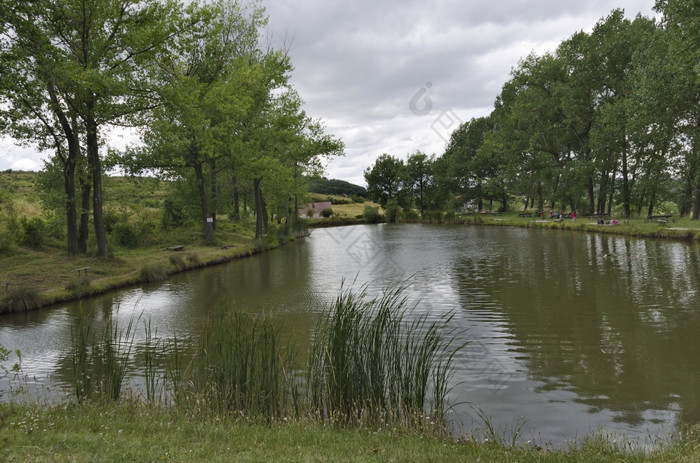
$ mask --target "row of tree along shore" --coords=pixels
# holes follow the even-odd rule
[[[385,206],[395,201],[403,210],[456,210],[469,206],[481,211],[495,200],[501,211],[519,208],[513,204],[521,200],[525,209],[574,211],[581,215],[651,216],[671,213],[696,220],[700,215],[700,83],[697,65],[700,60],[700,3],[686,0],[661,0],[656,2],[657,17],[625,18],[623,10],[614,10],[589,32],[579,31],[559,44],[556,51],[542,55],[531,54],[517,63],[502,90],[490,115],[469,120],[453,132],[443,154],[430,156],[417,151],[404,160],[393,154],[384,154],[364,171],[370,198]]]

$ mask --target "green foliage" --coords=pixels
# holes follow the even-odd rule
[[[189,253],[186,258],[187,262],[191,264],[196,267],[200,265],[201,265],[201,261],[198,255],[194,253]]]
[[[185,221],[185,215],[184,204],[180,201],[170,198],[164,199],[162,210],[162,225],[163,229],[167,229],[184,225]]]
[[[20,221],[22,231],[21,235],[20,244],[32,249],[39,250],[43,248],[46,240],[46,224],[41,218],[37,217],[28,220],[26,217],[22,217]]]
[[[378,223],[380,220],[379,207],[377,206],[365,205],[363,209],[362,219],[367,223]]]
[[[373,167],[368,167],[364,172],[364,176],[368,186],[368,194],[369,198],[385,207],[389,199],[395,198],[402,188],[402,184],[403,172],[405,167],[402,160],[388,154],[383,154],[377,158]]]
[[[90,280],[88,274],[83,274],[81,275],[76,275],[72,277],[66,285],[65,289],[73,293],[79,293],[85,290],[90,287]]]
[[[364,197],[367,195],[367,190],[361,186],[352,184],[343,180],[320,178],[314,178],[309,181],[308,191],[312,193],[335,195],[342,195]]]
[[[325,218],[328,218],[332,216],[333,215],[333,211],[332,208],[324,208],[321,212],[321,216]]]
[[[163,264],[159,263],[149,263],[142,266],[140,273],[141,280],[149,282],[153,282],[160,281],[164,280],[168,275],[167,267]]]
[[[38,292],[34,287],[22,286],[10,286],[9,290],[7,294],[0,305],[0,313],[5,312],[13,313],[14,312],[22,312],[35,309],[41,305],[41,300]]]
[[[108,207],[103,212],[103,219],[105,228],[107,233],[111,233],[117,223],[123,222],[127,222],[127,214],[125,208],[121,207]]]
[[[15,246],[14,240],[11,234],[4,232],[0,230],[0,256],[9,256],[13,254]]]
[[[400,209],[397,200],[390,200],[387,204],[385,211],[385,217],[388,222],[392,223],[397,221],[398,215]]]
[[[118,222],[112,228],[112,234],[117,244],[132,249],[138,247],[139,243],[139,235],[133,225],[125,222]]]
[[[433,223],[438,224],[443,222],[443,215],[442,211],[432,210],[428,211],[425,211],[422,216],[423,221],[429,223]]]
[[[295,236],[300,236],[305,235],[308,231],[309,225],[309,221],[302,218],[296,218],[292,223],[292,230]]]
[[[403,217],[402,217],[405,222],[411,223],[415,223],[419,221],[420,219],[418,212],[412,209],[403,212]]]
[[[185,258],[179,254],[170,254],[169,258],[169,262],[179,270],[183,270],[187,268],[187,264]]]

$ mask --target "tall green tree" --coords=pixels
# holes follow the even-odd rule
[[[658,0],[654,8],[662,14],[661,25],[664,31],[663,37],[666,47],[663,63],[657,63],[659,71],[658,78],[663,80],[664,87],[659,94],[671,114],[675,114],[673,141],[671,150],[678,155],[679,161],[677,165],[683,184],[683,195],[681,210],[683,214],[689,213],[692,204],[692,219],[697,220],[700,216],[700,57],[700,5],[697,1],[677,0]]]
[[[415,199],[419,210],[423,215],[429,191],[434,185],[434,179],[432,167],[434,159],[419,151],[415,153],[408,156],[405,165],[405,186],[410,192]]]
[[[19,62],[30,63],[22,69],[29,73],[26,80],[38,83],[31,87],[42,94],[27,105],[35,108],[48,107],[56,120],[43,126],[61,127],[68,153],[65,157],[66,182],[70,182],[80,148],[74,146],[79,132],[82,136],[92,181],[93,216],[98,256],[104,258],[109,256],[102,209],[102,179],[103,171],[100,147],[104,128],[110,124],[125,122],[128,117],[152,104],[150,91],[142,85],[147,82],[143,66],[173,35],[171,15],[180,8],[174,2],[149,0],[138,2],[127,0],[67,0],[59,1],[42,0],[34,2],[2,2],[3,30]],[[46,105],[37,104],[41,100],[50,102]]]
[[[206,242],[216,242],[215,229],[216,195],[219,169],[230,161],[230,134],[240,133],[240,124],[247,116],[255,102],[256,94],[264,90],[266,79],[256,61],[258,27],[265,22],[262,8],[254,4],[248,10],[236,2],[222,1],[212,5],[192,3],[185,8],[179,21],[181,32],[159,53],[151,64],[150,77],[158,90],[158,105],[154,107],[147,125],[142,128],[146,149],[132,151],[130,158],[122,161],[135,170],[149,168],[177,176],[178,171],[187,170],[193,173],[200,201],[202,225]]]
[[[387,202],[392,199],[395,199],[401,190],[403,185],[402,179],[405,166],[403,160],[385,153],[378,157],[373,166],[365,168],[364,175],[367,186],[368,196],[374,201],[379,202],[382,206],[386,206]]]

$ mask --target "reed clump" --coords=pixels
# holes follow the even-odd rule
[[[115,401],[120,399],[126,379],[126,374],[133,341],[133,322],[130,322],[125,330],[121,329],[116,321],[108,319],[105,324],[102,332],[94,332],[91,321],[93,317],[92,312],[84,312],[81,306],[75,324],[71,331],[72,346],[71,350],[72,380],[72,388],[78,401],[91,400],[108,400]]]
[[[0,313],[9,313],[20,312],[34,309],[40,307],[42,302],[38,292],[35,288],[26,286],[20,286],[14,287],[10,286],[5,297],[0,303]]]
[[[167,268],[164,264],[160,263],[151,263],[143,265],[140,272],[140,276],[143,281],[151,282],[162,281],[168,276],[168,272]]]
[[[290,372],[294,370],[295,355],[292,348],[281,343],[279,331],[270,317],[256,316],[246,313],[233,311],[229,313],[219,310],[218,316],[207,323],[199,339],[195,341],[195,353],[183,376],[182,370],[169,376],[177,379],[177,384],[173,389],[179,391],[175,399],[177,405],[189,409],[196,409],[201,413],[219,416],[232,414],[247,417],[263,417],[270,420],[276,420],[288,415],[294,407],[293,399],[299,395],[294,391],[296,384],[290,378]]]
[[[365,288],[359,293],[343,290],[317,326],[308,371],[309,402],[312,409],[323,422],[337,422],[351,424],[397,424],[409,427],[425,428],[429,422],[444,424],[445,400],[447,394],[453,354],[462,347],[453,345],[454,335],[447,327],[451,314],[434,321],[429,321],[426,315],[415,315],[415,307],[409,307],[403,293],[406,287],[400,286],[376,298],[368,299]]]
[[[445,412],[452,357],[462,346],[454,345],[455,334],[447,327],[452,315],[430,319],[408,305],[402,285],[376,298],[369,298],[365,288],[358,292],[342,289],[336,300],[320,318],[310,352],[300,353],[296,347],[286,342],[273,318],[218,307],[210,320],[206,321],[200,334],[189,338],[165,340],[156,337],[149,322],[144,323],[146,334],[143,342],[135,345],[132,323],[123,331],[107,319],[104,329],[93,332],[92,314],[79,312],[74,329],[71,362],[73,369],[73,389],[78,400],[120,400],[128,372],[139,372],[144,402],[171,405],[193,416],[226,417],[274,422],[290,419],[310,419],[324,423],[358,426],[390,426],[434,432],[446,432]],[[139,396],[139,390],[134,388],[132,396]]]

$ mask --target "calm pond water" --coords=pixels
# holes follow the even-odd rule
[[[497,431],[505,436],[517,430],[522,439],[542,443],[562,443],[601,430],[646,443],[665,438],[682,424],[700,423],[700,248],[693,244],[588,234],[503,227],[442,226],[381,224],[314,230],[310,237],[262,255],[175,277],[163,283],[129,289],[81,302],[83,308],[95,309],[95,325],[112,315],[123,325],[136,318],[136,344],[143,341],[146,319],[158,337],[190,336],[221,302],[254,312],[272,314],[294,333],[302,347],[310,337],[316,315],[336,296],[343,280],[346,287],[367,284],[371,294],[404,280],[408,281],[407,297],[418,304],[416,311],[437,315],[453,311],[453,323],[471,343],[458,355],[451,398],[456,432],[471,432],[484,427],[479,415],[487,416]],[[0,400],[14,399],[20,386],[40,397],[57,397],[70,378],[69,350],[71,331],[79,304],[0,318],[0,345],[21,350],[24,379],[0,378]]]

